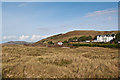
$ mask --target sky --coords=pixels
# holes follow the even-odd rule
[[[118,3],[116,2],[3,2],[2,5],[2,38],[3,42],[12,41],[22,41],[35,42],[47,37],[53,35],[61,33],[64,33],[75,30],[88,30],[105,31],[118,30]]]
[[[119,0],[2,0],[2,2],[119,2]]]

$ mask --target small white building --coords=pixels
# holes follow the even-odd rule
[[[97,40],[93,40],[92,42],[99,42]]]
[[[120,41],[118,41],[118,44],[120,44]]]
[[[89,40],[84,41],[89,43],[91,41]]]
[[[109,42],[115,38],[115,35],[114,34],[110,35],[109,34],[107,35],[98,35],[97,38],[97,42]]]
[[[61,42],[56,43],[61,46],[62,45],[64,44]]]

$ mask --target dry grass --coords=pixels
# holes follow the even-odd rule
[[[2,68],[2,73],[3,77],[18,78],[114,78],[118,77],[118,50],[116,49],[104,48],[94,47],[88,47],[70,48],[59,48],[61,47],[56,48],[36,47],[31,47],[20,45],[13,45],[15,46],[9,45],[4,45],[2,49],[2,57],[3,61]]]

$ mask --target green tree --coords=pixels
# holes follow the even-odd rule
[[[82,36],[78,38],[78,41],[83,41],[87,40],[87,37],[86,36]]]
[[[119,43],[117,42],[120,41],[120,32],[117,34],[116,35],[114,41],[115,43]]]
[[[55,44],[51,41],[49,41],[48,44]]]
[[[73,40],[73,38],[69,38],[69,40],[67,41],[72,42]]]
[[[68,43],[68,41],[66,40],[62,43]]]
[[[92,38],[93,37],[89,36],[88,35],[87,40],[92,40]]]
[[[73,37],[73,41],[78,41],[78,38],[77,37]]]

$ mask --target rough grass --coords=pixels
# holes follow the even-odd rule
[[[118,65],[119,67],[118,58],[118,50],[116,49],[105,48],[99,47],[88,47],[70,48],[61,48],[59,47],[55,48],[49,47],[51,48],[43,47],[32,47],[20,45],[13,45],[15,46],[9,45],[4,45],[2,48],[2,64],[2,73],[3,77],[10,78],[117,78],[119,74],[118,73]]]

